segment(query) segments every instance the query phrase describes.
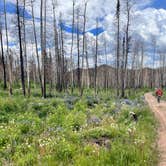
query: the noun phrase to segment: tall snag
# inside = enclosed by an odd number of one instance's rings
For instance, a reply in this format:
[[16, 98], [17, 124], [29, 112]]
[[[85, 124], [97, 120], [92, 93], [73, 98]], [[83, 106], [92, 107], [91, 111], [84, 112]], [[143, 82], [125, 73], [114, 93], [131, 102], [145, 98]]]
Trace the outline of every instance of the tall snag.
[[79, 26], [80, 22], [80, 10], [78, 7], [77, 12], [77, 84], [80, 91], [81, 87], [81, 79], [80, 81], [81, 76], [79, 75], [81, 75], [80, 68], [80, 29], [79, 31], [80, 27], [80, 24]]
[[37, 66], [39, 78], [40, 85], [41, 91], [42, 94], [43, 92], [42, 77], [41, 75], [40, 62], [38, 48], [38, 44], [37, 37], [36, 28], [34, 15], [34, 11], [33, 0], [31, 0], [31, 10], [32, 16], [33, 28], [34, 38], [35, 44], [35, 48], [37, 59]]
[[86, 37], [86, 19], [87, 5], [88, 2], [86, 1], [84, 5], [84, 9], [83, 20], [83, 41], [82, 56], [82, 75], [81, 73], [82, 77], [81, 90], [81, 97], [83, 95], [84, 87], [84, 80], [85, 82], [84, 78], [85, 79], [84, 75], [85, 75], [84, 65], [85, 53], [85, 45], [86, 39], [85, 41]]
[[3, 68], [3, 77], [4, 85], [3, 86], [5, 91], [7, 89], [7, 85], [6, 74], [6, 68], [4, 54], [4, 49], [3, 42], [2, 29], [0, 24], [0, 35], [1, 49], [2, 62]]
[[96, 42], [95, 49], [95, 63], [94, 76], [94, 82], [95, 96], [97, 93], [97, 71], [98, 57], [98, 27], [99, 21], [97, 17], [96, 22], [96, 37], [95, 44]]
[[22, 36], [21, 32], [20, 17], [20, 8], [18, 0], [17, 1], [16, 5], [17, 9], [17, 12], [16, 10], [17, 16], [17, 20], [18, 30], [19, 44], [20, 55], [20, 59], [21, 73], [21, 78], [22, 88], [23, 93], [24, 97], [26, 94], [25, 85], [24, 70], [24, 61], [23, 57], [22, 42]]
[[8, 26], [7, 21], [6, 6], [6, 0], [4, 0], [4, 9], [5, 23], [6, 38], [7, 53], [7, 57], [9, 65], [8, 64], [9, 78], [9, 94], [12, 95], [13, 94], [12, 89], [12, 56], [9, 52], [9, 48], [8, 35]]
[[[42, 97], [45, 98], [46, 98], [46, 68], [45, 70], [46, 66], [45, 62], [46, 56], [46, 0], [43, 3], [43, 0], [41, 0], [40, 7], [40, 31], [41, 45], [41, 49], [42, 65], [42, 88], [43, 86]], [[45, 7], [44, 14], [44, 23], [43, 20], [43, 7]]]
[[73, 4], [72, 19], [72, 39], [71, 48], [70, 57], [70, 61], [71, 65], [70, 63], [71, 67], [70, 65], [71, 71], [70, 69], [71, 73], [71, 93], [73, 93], [74, 87], [74, 73], [73, 69], [74, 71], [73, 67], [74, 69], [73, 65], [74, 61], [73, 63], [73, 53], [74, 39], [74, 34], [75, 20], [75, 0], [73, 0]]
[[120, 54], [120, 0], [117, 0], [116, 13], [117, 27], [117, 32], [116, 36], [117, 34], [117, 38], [116, 45], [117, 43], [116, 50], [116, 82], [117, 96], [119, 96], [119, 86], [120, 88], [119, 83], [119, 68]]

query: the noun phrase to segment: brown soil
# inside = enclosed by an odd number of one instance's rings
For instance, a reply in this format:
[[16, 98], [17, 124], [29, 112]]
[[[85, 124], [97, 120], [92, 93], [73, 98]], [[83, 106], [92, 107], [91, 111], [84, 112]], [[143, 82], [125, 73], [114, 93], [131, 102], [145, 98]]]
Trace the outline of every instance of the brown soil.
[[146, 95], [145, 93], [145, 98], [149, 106], [154, 113], [159, 122], [160, 125], [158, 129], [158, 138], [157, 143], [160, 156], [159, 162], [158, 166], [166, 166], [166, 102], [162, 101], [160, 102], [162, 103], [157, 103], [157, 99], [151, 94], [153, 93], [147, 93]]

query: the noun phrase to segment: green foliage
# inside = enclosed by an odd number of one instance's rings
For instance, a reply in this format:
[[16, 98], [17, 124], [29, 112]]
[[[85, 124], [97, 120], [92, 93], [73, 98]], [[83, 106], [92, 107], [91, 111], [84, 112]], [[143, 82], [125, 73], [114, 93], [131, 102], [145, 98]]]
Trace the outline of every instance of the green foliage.
[[[93, 97], [91, 89], [85, 90], [85, 94], [82, 98], [74, 94], [73, 96], [63, 93], [53, 94], [56, 98], [41, 99], [37, 88], [31, 98], [23, 98], [20, 94], [19, 88], [13, 97], [7, 97], [7, 95], [4, 91], [0, 98], [0, 165], [18, 165], [22, 166], [45, 165], [54, 165], [103, 166], [122, 166], [126, 165], [135, 166], [151, 166], [155, 165], [157, 156], [155, 148], [156, 122], [154, 119], [153, 115], [146, 106], [143, 100], [143, 95], [144, 91], [138, 91], [130, 95], [130, 100], [135, 104], [133, 105], [121, 104], [121, 100], [116, 99], [112, 90], [107, 93], [101, 90], [97, 96]], [[134, 121], [130, 114], [131, 111], [135, 113], [138, 117], [138, 122]], [[98, 123], [87, 123], [90, 121], [101, 121]]]
[[9, 98], [9, 99], [4, 100], [6, 99], [1, 99], [0, 102], [0, 111], [3, 111], [7, 113], [11, 112], [15, 112], [19, 110], [19, 107], [13, 99]]
[[64, 124], [66, 128], [69, 128], [73, 130], [74, 131], [79, 131], [81, 128], [86, 122], [86, 115], [82, 112], [76, 112], [74, 111], [70, 113], [66, 116], [65, 120], [65, 124]]

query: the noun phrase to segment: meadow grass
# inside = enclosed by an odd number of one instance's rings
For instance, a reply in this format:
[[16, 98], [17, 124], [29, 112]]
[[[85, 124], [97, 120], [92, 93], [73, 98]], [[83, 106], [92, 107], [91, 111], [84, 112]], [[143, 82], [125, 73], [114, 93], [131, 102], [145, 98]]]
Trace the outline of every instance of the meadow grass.
[[[138, 90], [131, 95], [130, 100], [135, 104], [131, 105], [123, 103], [123, 99], [116, 99], [113, 89], [106, 93], [107, 92], [101, 90], [95, 98], [92, 90], [86, 90], [83, 97], [78, 97], [78, 93], [76, 90], [72, 96], [68, 93], [53, 93], [51, 98], [41, 99], [39, 89], [33, 91], [32, 96], [28, 98], [24, 98], [21, 94], [21, 89], [16, 89], [13, 97], [8, 97], [8, 93], [1, 90], [0, 93], [0, 165], [16, 165], [21, 166], [40, 165], [57, 166], [61, 165], [92, 166], [154, 166], [157, 162], [157, 153], [155, 145], [156, 133], [156, 122], [154, 117], [144, 102], [143, 97], [145, 90]], [[138, 120], [136, 123], [130, 113], [132, 111], [138, 116]]]

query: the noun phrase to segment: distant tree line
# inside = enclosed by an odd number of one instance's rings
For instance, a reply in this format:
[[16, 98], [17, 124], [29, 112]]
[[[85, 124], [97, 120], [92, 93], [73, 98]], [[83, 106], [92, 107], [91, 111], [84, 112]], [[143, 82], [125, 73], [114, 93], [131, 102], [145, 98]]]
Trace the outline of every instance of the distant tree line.
[[[50, 0], [51, 2], [52, 10], [48, 5], [47, 0], [40, 0], [40, 17], [37, 22], [35, 17], [34, 6], [35, 0], [16, 0], [16, 10], [15, 17], [13, 20], [13, 27], [12, 32], [18, 40], [18, 49], [17, 51], [10, 46], [9, 41], [9, 24], [7, 17], [6, 4], [6, 0], [4, 0], [4, 11], [0, 16], [0, 72], [0, 78], [3, 83], [4, 90], [8, 90], [10, 95], [13, 95], [13, 85], [19, 82], [21, 83], [22, 91], [24, 96], [31, 96], [31, 83], [33, 82], [34, 88], [40, 85], [41, 95], [44, 99], [55, 89], [60, 92], [67, 91], [73, 94], [74, 88], [78, 88], [81, 96], [83, 95], [85, 88], [94, 88], [94, 93], [97, 94], [98, 89], [102, 88], [106, 90], [110, 88], [117, 88], [117, 97], [125, 97], [126, 89], [133, 89], [147, 87], [152, 88], [156, 86], [166, 86], [165, 72], [166, 68], [165, 61], [166, 63], [165, 52], [157, 49], [157, 39], [152, 35], [151, 46], [153, 49], [153, 61], [152, 68], [145, 68], [144, 63], [146, 54], [144, 41], [132, 35], [132, 22], [134, 14], [134, 0], [117, 0], [114, 19], [114, 26], [115, 32], [114, 39], [115, 60], [114, 64], [110, 66], [107, 62], [113, 59], [108, 59], [107, 55], [110, 45], [107, 41], [105, 36], [103, 35], [102, 47], [99, 43], [99, 35], [98, 31], [100, 22], [99, 23], [99, 18], [96, 18], [96, 36], [90, 42], [86, 33], [87, 29], [87, 14], [88, 0], [84, 0], [81, 7], [76, 0], [72, 0], [71, 26], [72, 24], [71, 43], [71, 47], [69, 52], [66, 52], [65, 43], [65, 36], [66, 34], [63, 29], [63, 13], [57, 13], [58, 4], [56, 0]], [[101, 46], [104, 53], [105, 63], [101, 66], [99, 66], [99, 57]], [[160, 67], [156, 69], [156, 54], [158, 54], [160, 58]], [[26, 11], [27, 5], [30, 10], [31, 18], [26, 19]], [[48, 25], [48, 12], [52, 12], [52, 23]], [[30, 52], [27, 44], [30, 41], [32, 47]], [[90, 57], [93, 61], [94, 67], [90, 67]], [[40, 23], [40, 29], [38, 29], [36, 25]], [[50, 37], [49, 30], [53, 30]]]

